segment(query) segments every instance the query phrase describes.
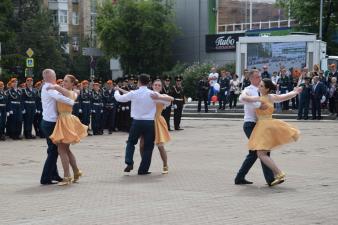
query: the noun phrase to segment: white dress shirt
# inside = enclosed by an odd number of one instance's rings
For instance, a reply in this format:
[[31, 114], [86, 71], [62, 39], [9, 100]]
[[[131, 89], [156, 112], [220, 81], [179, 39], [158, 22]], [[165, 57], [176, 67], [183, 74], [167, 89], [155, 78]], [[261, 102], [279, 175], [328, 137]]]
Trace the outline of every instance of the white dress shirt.
[[250, 85], [244, 89], [242, 93], [239, 97], [239, 101], [243, 103], [244, 103], [244, 121], [247, 122], [256, 122], [257, 119], [256, 112], [255, 110], [261, 106], [260, 102], [246, 102], [242, 100], [242, 96], [245, 92], [247, 96], [259, 96], [258, 89], [259, 88], [252, 85]]
[[57, 106], [57, 101], [70, 105], [74, 105], [74, 101], [71, 99], [64, 96], [60, 93], [58, 91], [54, 90], [51, 89], [47, 91], [46, 88], [49, 86], [54, 85], [50, 83], [45, 83], [42, 88], [41, 93], [41, 97], [43, 112], [43, 120], [50, 122], [56, 122], [58, 117]]
[[167, 102], [158, 100], [154, 100], [149, 96], [154, 93], [156, 93], [151, 90], [149, 90], [146, 86], [142, 86], [137, 89], [138, 90], [131, 91], [126, 94], [122, 95], [120, 95], [119, 91], [115, 91], [114, 95], [115, 99], [119, 102], [126, 102], [131, 101], [131, 117], [136, 120], [154, 120], [155, 115], [156, 111], [156, 103], [164, 103], [167, 107], [170, 103], [171, 102]]
[[209, 83], [212, 88], [217, 82], [217, 80], [219, 76], [219, 74], [217, 73], [210, 73], [208, 77], [211, 78], [216, 78], [217, 79], [212, 80], [209, 80]]

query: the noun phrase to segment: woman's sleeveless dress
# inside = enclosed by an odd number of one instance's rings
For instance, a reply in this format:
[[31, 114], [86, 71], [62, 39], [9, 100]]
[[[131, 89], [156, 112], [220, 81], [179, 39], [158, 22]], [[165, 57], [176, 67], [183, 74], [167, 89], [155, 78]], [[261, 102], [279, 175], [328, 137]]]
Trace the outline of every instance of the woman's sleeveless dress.
[[[80, 122], [79, 118], [73, 115], [72, 114], [72, 106], [59, 102], [57, 102], [58, 118], [53, 132], [50, 137], [50, 138], [54, 144], [62, 143], [69, 144], [73, 144], [78, 143], [82, 139], [88, 135], [87, 131], [88, 127], [84, 125]], [[71, 91], [71, 99], [75, 100], [75, 93]]]
[[270, 101], [268, 96], [262, 96], [261, 98], [268, 106], [266, 110], [256, 109], [256, 113], [258, 120], [252, 133], [249, 139], [248, 146], [250, 150], [272, 150], [276, 147], [293, 141], [297, 141], [301, 132], [298, 129], [291, 125], [281, 120], [271, 118], [274, 111], [274, 104]]

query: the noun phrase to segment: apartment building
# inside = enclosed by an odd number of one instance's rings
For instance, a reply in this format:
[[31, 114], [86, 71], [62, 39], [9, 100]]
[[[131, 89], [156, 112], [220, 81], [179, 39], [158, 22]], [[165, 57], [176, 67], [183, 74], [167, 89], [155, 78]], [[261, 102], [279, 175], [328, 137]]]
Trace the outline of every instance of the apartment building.
[[97, 45], [96, 25], [97, 9], [98, 5], [102, 3], [102, 0], [43, 0], [43, 5], [50, 10], [53, 18], [53, 20], [56, 25], [63, 40], [64, 47], [66, 52], [72, 55], [81, 53], [81, 47], [84, 42], [86, 47], [96, 47]]

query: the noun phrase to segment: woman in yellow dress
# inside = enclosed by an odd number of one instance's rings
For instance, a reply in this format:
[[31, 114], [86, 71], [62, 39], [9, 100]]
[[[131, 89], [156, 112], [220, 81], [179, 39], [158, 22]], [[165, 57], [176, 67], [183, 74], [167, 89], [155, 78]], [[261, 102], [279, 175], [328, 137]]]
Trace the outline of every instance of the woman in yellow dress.
[[[53, 132], [50, 137], [53, 143], [58, 146], [58, 152], [60, 156], [64, 172], [64, 177], [62, 181], [57, 184], [61, 186], [70, 184], [73, 182], [77, 182], [82, 175], [82, 171], [78, 168], [74, 154], [70, 151], [70, 144], [74, 144], [80, 142], [80, 140], [87, 136], [87, 129], [89, 128], [81, 123], [78, 117], [72, 115], [73, 107], [60, 102], [57, 102], [58, 118]], [[66, 75], [63, 82], [63, 87], [56, 85], [48, 87], [48, 89], [54, 89], [75, 101], [78, 95], [73, 89], [76, 84], [76, 78], [72, 75]], [[69, 165], [71, 165], [74, 174], [74, 178], [72, 178], [70, 172]]]
[[[168, 174], [168, 159], [166, 151], [164, 147], [164, 144], [170, 141], [170, 135], [169, 133], [167, 124], [162, 114], [163, 109], [170, 105], [170, 104], [174, 99], [173, 97], [163, 94], [159, 94], [162, 90], [163, 84], [162, 86], [162, 81], [159, 79], [157, 79], [153, 82], [152, 87], [153, 91], [157, 93], [159, 95], [158, 99], [163, 101], [163, 103], [156, 103], [156, 110], [154, 122], [155, 128], [155, 143], [158, 147], [163, 164], [162, 174]], [[141, 155], [142, 155], [144, 147], [144, 140], [142, 136], [140, 139], [140, 151]], [[127, 93], [128, 92], [122, 89], [118, 89], [123, 93]], [[168, 104], [164, 104], [165, 101]]]
[[260, 84], [259, 89], [261, 96], [243, 96], [242, 100], [248, 102], [260, 102], [265, 105], [264, 109], [256, 109], [257, 121], [256, 125], [249, 139], [248, 148], [257, 151], [257, 155], [261, 161], [273, 171], [275, 179], [271, 184], [271, 186], [284, 182], [285, 178], [285, 173], [280, 170], [272, 159], [268, 156], [268, 152], [274, 149], [278, 146], [297, 140], [299, 138], [300, 132], [297, 128], [281, 120], [273, 119], [272, 115], [274, 111], [274, 102], [282, 102], [291, 99], [299, 94], [302, 90], [302, 88], [295, 88], [295, 90], [284, 95], [269, 94], [277, 88], [270, 79], [263, 79]]

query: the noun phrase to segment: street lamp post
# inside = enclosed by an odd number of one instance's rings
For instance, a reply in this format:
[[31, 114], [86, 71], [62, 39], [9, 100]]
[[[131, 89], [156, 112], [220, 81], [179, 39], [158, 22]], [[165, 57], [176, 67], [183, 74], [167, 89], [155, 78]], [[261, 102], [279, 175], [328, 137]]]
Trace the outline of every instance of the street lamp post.
[[320, 0], [320, 18], [319, 23], [320, 21], [319, 28], [319, 39], [322, 40], [322, 24], [323, 10], [323, 0]]

